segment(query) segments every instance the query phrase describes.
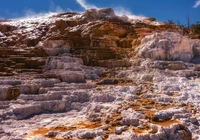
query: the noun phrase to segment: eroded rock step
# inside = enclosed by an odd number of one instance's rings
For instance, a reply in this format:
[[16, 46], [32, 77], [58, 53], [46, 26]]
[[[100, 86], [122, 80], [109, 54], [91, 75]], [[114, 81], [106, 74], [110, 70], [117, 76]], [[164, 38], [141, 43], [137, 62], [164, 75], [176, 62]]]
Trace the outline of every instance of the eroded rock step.
[[46, 59], [42, 59], [36, 55], [37, 54], [30, 52], [33, 50], [32, 48], [28, 49], [29, 48], [23, 49], [15, 47], [13, 48], [1, 48], [0, 54], [1, 59], [0, 62], [0, 75], [3, 76], [10, 76], [15, 75], [19, 73], [32, 72], [41, 73], [43, 72], [42, 67], [43, 66], [45, 65]]

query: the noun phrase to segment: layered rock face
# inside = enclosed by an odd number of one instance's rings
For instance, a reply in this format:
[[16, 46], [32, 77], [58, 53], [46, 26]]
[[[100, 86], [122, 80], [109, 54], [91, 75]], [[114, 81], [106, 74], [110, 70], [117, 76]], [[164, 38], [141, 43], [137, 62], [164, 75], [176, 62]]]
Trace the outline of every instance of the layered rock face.
[[188, 37], [180, 35], [181, 34], [175, 33], [165, 32], [163, 33], [159, 33], [145, 37], [142, 41], [141, 45], [139, 47], [139, 56], [145, 58], [150, 58], [156, 60], [178, 61], [191, 62], [195, 55], [195, 54], [199, 54], [199, 50], [200, 44], [199, 40], [193, 40]]
[[111, 8], [104, 9], [90, 9], [81, 14], [77, 13], [62, 13], [40, 17], [33, 19], [23, 19], [6, 21], [0, 21], [0, 140], [54, 140], [71, 139], [120, 140], [124, 139], [129, 140], [198, 140], [200, 137], [200, 113], [199, 101], [200, 82], [199, 77], [200, 73], [199, 56], [200, 40], [193, 40], [188, 37], [183, 35], [181, 29], [175, 26], [157, 22], [153, 19], [132, 19], [126, 16], [117, 16]]

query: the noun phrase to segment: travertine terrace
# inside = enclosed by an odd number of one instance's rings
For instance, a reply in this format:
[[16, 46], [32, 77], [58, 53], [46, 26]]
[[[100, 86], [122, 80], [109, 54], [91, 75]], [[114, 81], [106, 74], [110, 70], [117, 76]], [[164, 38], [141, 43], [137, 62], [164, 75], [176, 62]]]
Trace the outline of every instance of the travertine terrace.
[[0, 140], [95, 140], [196, 140], [200, 139], [200, 78], [200, 40], [191, 38], [185, 34], [181, 28], [173, 25], [157, 22], [154, 18], [136, 19], [132, 19], [127, 16], [117, 16], [111, 8], [103, 9], [91, 9], [81, 13], [75, 13], [71, 12], [47, 15], [43, 17], [12, 20], [4, 20], [0, 21]]

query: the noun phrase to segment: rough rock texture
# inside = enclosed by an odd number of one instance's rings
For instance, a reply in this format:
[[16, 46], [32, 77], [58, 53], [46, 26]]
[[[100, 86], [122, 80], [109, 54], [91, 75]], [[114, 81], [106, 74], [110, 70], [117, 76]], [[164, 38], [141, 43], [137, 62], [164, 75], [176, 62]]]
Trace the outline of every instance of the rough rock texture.
[[199, 44], [200, 42], [197, 43], [197, 41], [190, 39], [190, 38], [177, 33], [163, 32], [165, 33], [157, 33], [153, 35], [147, 36], [143, 39], [142, 40], [141, 44], [139, 47], [139, 56], [145, 58], [151, 58], [155, 60], [162, 60], [175, 61], [179, 61], [190, 62], [198, 52], [197, 50], [198, 50], [200, 46]]
[[180, 28], [172, 25], [156, 22], [154, 18], [144, 19], [132, 19], [126, 16], [117, 16], [111, 8], [103, 9], [90, 9], [81, 14], [72, 12], [50, 15], [33, 19], [10, 20], [0, 21], [0, 140], [58, 140], [67, 139], [124, 140], [200, 140], [200, 93], [200, 64], [200, 41], [191, 39], [183, 34], [185, 33]]

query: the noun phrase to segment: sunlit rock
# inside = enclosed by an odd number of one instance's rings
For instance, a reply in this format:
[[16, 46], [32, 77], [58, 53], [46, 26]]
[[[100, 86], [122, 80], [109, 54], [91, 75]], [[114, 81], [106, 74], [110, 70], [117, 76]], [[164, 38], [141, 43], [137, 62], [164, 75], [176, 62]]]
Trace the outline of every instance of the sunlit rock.
[[194, 53], [193, 50], [195, 46], [195, 42], [187, 37], [181, 35], [176, 33], [164, 32], [163, 33], [159, 33], [145, 37], [142, 41], [140, 46], [139, 47], [139, 55], [140, 57], [149, 58], [156, 60], [165, 60], [190, 62], [193, 58], [194, 57]]
[[47, 14], [32, 18], [7, 20], [0, 20], [0, 125], [0, 139], [4, 140], [11, 139], [32, 139], [36, 140], [57, 139], [64, 139], [129, 140], [158, 140], [162, 139], [183, 140], [199, 139], [200, 129], [199, 130], [200, 122], [200, 97], [199, 93], [200, 89], [200, 43], [198, 39], [190, 39], [193, 35], [181, 27], [165, 23], [158, 22], [153, 18], [146, 18], [138, 16], [130, 15], [117, 16], [112, 8], [104, 8], [102, 9], [89, 9], [82, 13], [68, 12]]

